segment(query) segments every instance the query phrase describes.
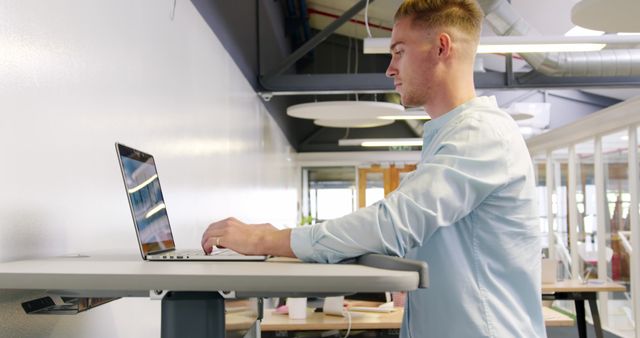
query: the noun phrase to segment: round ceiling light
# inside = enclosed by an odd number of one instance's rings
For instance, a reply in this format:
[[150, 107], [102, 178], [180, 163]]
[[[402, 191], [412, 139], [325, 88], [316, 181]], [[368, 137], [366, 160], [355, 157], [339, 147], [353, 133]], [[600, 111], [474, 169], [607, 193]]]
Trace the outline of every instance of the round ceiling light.
[[317, 102], [300, 104], [288, 107], [287, 111], [287, 115], [292, 117], [319, 120], [357, 120], [376, 119], [382, 116], [404, 115], [404, 108], [402, 105], [386, 102], [364, 101], [327, 101], [323, 102]]
[[574, 24], [589, 29], [610, 32], [640, 32], [640, 22], [636, 16], [640, 11], [640, 2], [636, 0], [582, 0], [573, 6], [571, 14], [571, 19]]
[[393, 120], [377, 119], [373, 119], [318, 119], [314, 120], [314, 124], [324, 127], [341, 128], [367, 128], [378, 127], [388, 125], [396, 122]]

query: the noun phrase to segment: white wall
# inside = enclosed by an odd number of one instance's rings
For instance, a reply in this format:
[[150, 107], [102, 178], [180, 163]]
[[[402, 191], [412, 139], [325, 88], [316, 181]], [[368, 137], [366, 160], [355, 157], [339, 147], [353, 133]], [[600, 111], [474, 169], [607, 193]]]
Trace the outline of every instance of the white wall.
[[[293, 154], [283, 135], [228, 54], [188, 0], [176, 0], [175, 17], [171, 18], [173, 0], [0, 0], [0, 213], [0, 261], [40, 256], [114, 249], [137, 253], [137, 245], [113, 144], [118, 141], [152, 153], [156, 158], [177, 245], [197, 247], [202, 231], [210, 221], [233, 215], [248, 222], [271, 222], [277, 225], [292, 225], [296, 220], [296, 187]], [[123, 299], [76, 316], [24, 316], [19, 303], [40, 294], [0, 289], [0, 337], [159, 337], [159, 303], [144, 299]]]

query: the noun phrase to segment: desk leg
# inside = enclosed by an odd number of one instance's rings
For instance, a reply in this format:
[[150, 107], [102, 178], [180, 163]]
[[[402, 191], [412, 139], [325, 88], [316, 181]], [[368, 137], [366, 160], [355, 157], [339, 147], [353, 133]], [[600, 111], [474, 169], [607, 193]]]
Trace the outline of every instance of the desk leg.
[[225, 310], [224, 299], [216, 292], [169, 292], [162, 300], [161, 338], [178, 338], [182, 337], [199, 338], [218, 338], [225, 337]]
[[603, 338], [603, 331], [601, 325], [596, 299], [592, 298], [588, 298], [590, 299], [588, 300], [593, 320], [595, 333], [597, 338]]
[[577, 325], [579, 336], [581, 338], [587, 338], [586, 331], [585, 307], [584, 300], [580, 299], [579, 299], [575, 299], [576, 317]]

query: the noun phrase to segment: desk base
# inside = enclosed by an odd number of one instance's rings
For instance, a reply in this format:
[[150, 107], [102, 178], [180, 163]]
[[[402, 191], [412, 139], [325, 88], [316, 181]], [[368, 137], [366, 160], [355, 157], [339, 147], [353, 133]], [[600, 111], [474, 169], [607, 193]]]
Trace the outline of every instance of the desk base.
[[162, 301], [161, 338], [178, 338], [182, 337], [199, 338], [216, 338], [225, 337], [225, 310], [224, 299], [216, 292], [169, 292]]
[[603, 338], [604, 336], [597, 305], [597, 292], [579, 292], [558, 292], [548, 295], [543, 295], [543, 300], [574, 300], [576, 312], [576, 322], [578, 330], [578, 338], [586, 338], [587, 336], [586, 328], [585, 301], [588, 301], [590, 308], [593, 321], [595, 334], [597, 338]]

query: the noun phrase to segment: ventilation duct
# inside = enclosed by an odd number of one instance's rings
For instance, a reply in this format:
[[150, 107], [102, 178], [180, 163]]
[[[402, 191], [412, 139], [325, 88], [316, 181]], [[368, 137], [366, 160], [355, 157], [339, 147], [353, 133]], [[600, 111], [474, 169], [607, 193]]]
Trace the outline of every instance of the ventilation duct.
[[[533, 68], [545, 75], [554, 76], [640, 76], [640, 49], [613, 49], [594, 52], [535, 53], [524, 53], [520, 54]], [[533, 28], [518, 14], [514, 10], [506, 0], [477, 0], [485, 13], [485, 20], [497, 35], [504, 36], [516, 36], [529, 35], [537, 36], [541, 35]]]

